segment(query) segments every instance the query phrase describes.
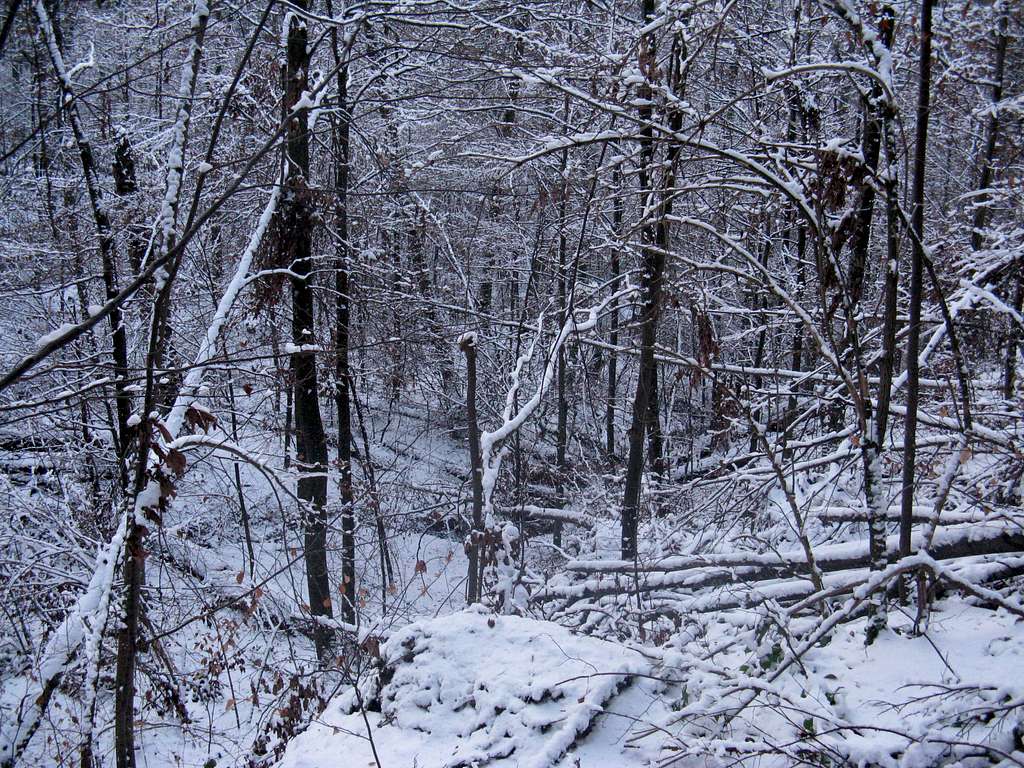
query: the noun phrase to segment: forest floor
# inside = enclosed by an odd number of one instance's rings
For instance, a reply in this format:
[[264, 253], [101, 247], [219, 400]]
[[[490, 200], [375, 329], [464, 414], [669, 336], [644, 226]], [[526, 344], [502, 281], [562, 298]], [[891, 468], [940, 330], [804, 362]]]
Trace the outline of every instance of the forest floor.
[[[360, 712], [352, 691], [339, 695], [313, 725], [290, 744], [281, 768], [324, 768], [344, 754], [352, 766], [447, 768], [485, 764], [521, 768], [647, 766], [670, 757], [683, 745], [672, 735], [673, 706], [682, 687], [700, 693], [705, 679], [745, 664], [747, 653], [741, 644], [716, 656], [715, 665], [703, 670], [678, 668], [679, 656], [580, 636], [549, 622], [468, 611], [415, 624], [394, 635], [382, 650], [385, 684], [364, 702], [378, 711]], [[836, 632], [829, 644], [807, 651], [800, 666], [776, 682], [766, 704], [755, 704], [743, 728], [755, 728], [770, 739], [777, 733], [782, 754], [759, 760], [760, 765], [793, 765], [797, 746], [782, 743], [786, 727], [795, 724], [810, 736], [843, 727], [845, 752], [834, 757], [851, 765], [931, 766], [946, 746], [939, 742], [908, 747], [907, 735], [946, 730], [959, 708], [958, 698], [978, 689], [992, 700], [1019, 701], [1024, 691], [1024, 624], [1003, 612], [993, 612], [952, 598], [939, 604], [926, 634], [910, 637], [910, 616], [894, 615], [891, 629], [865, 647], [863, 620], [851, 621]], [[719, 754], [685, 760], [682, 765], [727, 765], [743, 753], [722, 742]], [[735, 634], [735, 626], [723, 617], [711, 625], [701, 644], [717, 645]], [[1002, 742], [1012, 753], [1012, 723], [1003, 723]], [[781, 698], [803, 702], [801, 710], [778, 705]], [[709, 713], [719, 703], [707, 701]]]
[[[335, 765], [388, 768], [528, 767], [603, 768], [661, 765], [728, 766], [749, 758], [759, 765], [871, 765], [916, 768], [957, 760], [972, 766], [972, 744], [984, 742], [988, 754], [1022, 751], [1019, 715], [1024, 698], [1024, 620], [951, 592], [937, 602], [925, 632], [915, 636], [910, 608], [891, 612], [889, 628], [868, 647], [863, 614], [839, 623], [826, 637], [809, 643], [822, 617], [783, 617], [776, 603], [694, 613], [678, 623], [626, 632], [619, 622], [585, 635], [579, 628], [609, 605], [585, 607], [571, 621], [547, 605], [531, 606], [525, 616], [498, 615], [464, 603], [466, 561], [461, 534], [445, 529], [445, 516], [468, 495], [465, 446], [427, 409], [411, 404], [377, 411], [366, 423], [393, 574], [389, 584], [383, 573], [373, 517], [364, 509], [358, 533], [359, 653], [340, 645], [337, 670], [317, 674], [301, 559], [302, 537], [293, 502], [252, 465], [239, 467], [251, 519], [254, 562], [250, 568], [238, 507], [232, 459], [210, 456], [186, 476], [163, 526], [151, 536], [146, 578], [154, 607], [145, 635], [158, 638], [142, 656], [138, 722], [139, 766], [328, 768]], [[97, 660], [84, 654], [49, 709], [46, 738], [34, 741], [26, 764], [75, 765], [83, 715], [78, 689]], [[595, 490], [586, 491], [573, 506], [596, 521], [591, 531], [566, 525], [564, 548], [584, 561], [617, 558], [617, 529]], [[674, 525], [674, 538], [662, 536], [655, 519], [641, 538], [657, 550], [696, 551], [711, 537], [726, 549], [732, 546], [734, 519], [718, 529]], [[549, 533], [534, 533], [526, 545], [525, 564], [555, 585], [569, 583]], [[259, 428], [259, 409], [252, 409], [244, 449], [281, 474], [280, 436]], [[112, 752], [112, 680], [105, 670], [99, 680], [95, 741], [107, 759]], [[33, 688], [33, 669], [5, 672], [0, 703], [14, 712]], [[4, 490], [12, 509], [60, 502], [51, 488], [9, 485]], [[821, 481], [835, 500], [841, 478], [826, 472]], [[337, 526], [336, 480], [332, 475], [330, 517]], [[853, 541], [862, 533], [847, 526], [839, 540]], [[112, 643], [99, 649], [105, 662], [113, 655]], [[330, 570], [340, 573], [335, 547]]]

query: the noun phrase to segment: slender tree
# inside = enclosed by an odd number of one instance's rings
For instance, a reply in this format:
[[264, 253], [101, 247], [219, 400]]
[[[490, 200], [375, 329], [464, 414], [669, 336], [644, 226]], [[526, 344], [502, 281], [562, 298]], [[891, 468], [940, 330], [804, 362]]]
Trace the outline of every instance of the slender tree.
[[923, 268], [926, 256], [923, 249], [925, 206], [925, 181], [927, 165], [927, 143], [930, 112], [931, 73], [932, 19], [933, 0], [922, 0], [920, 14], [919, 63], [913, 175], [910, 193], [912, 241], [910, 282], [909, 287], [909, 312], [906, 341], [906, 413], [905, 417], [901, 500], [900, 555], [910, 555], [916, 475], [918, 410], [920, 393], [919, 372], [920, 338]]
[[[355, 622], [355, 592], [356, 588], [355, 507], [352, 470], [352, 428], [350, 370], [349, 358], [352, 281], [350, 267], [348, 197], [350, 154], [350, 115], [348, 99], [348, 65], [340, 46], [337, 25], [330, 30], [332, 51], [337, 74], [337, 110], [332, 116], [332, 136], [334, 147], [335, 272], [335, 332], [336, 336], [335, 385], [335, 400], [337, 413], [339, 481], [342, 505], [342, 616], [348, 622]], [[333, 5], [328, 1], [328, 12], [333, 16]]]
[[[292, 365], [294, 377], [294, 397], [296, 445], [295, 463], [299, 472], [298, 491], [303, 528], [309, 610], [313, 617], [333, 617], [329, 584], [326, 543], [327, 465], [327, 444], [320, 408], [316, 356], [315, 309], [313, 290], [312, 234], [314, 204], [309, 182], [310, 160], [309, 121], [310, 111], [304, 96], [309, 88], [308, 78], [310, 63], [307, 24], [302, 16], [293, 13], [289, 19], [287, 40], [284, 107], [287, 121], [286, 157], [287, 175], [281, 240], [290, 257], [292, 306]], [[330, 632], [318, 623], [314, 629], [316, 652], [322, 664], [328, 661], [330, 649]], [[306, 0], [298, 0], [297, 7], [307, 11]]]
[[[653, 216], [653, 221], [642, 228], [641, 305], [638, 318], [641, 336], [639, 370], [628, 437], [629, 447], [621, 520], [621, 551], [623, 559], [632, 560], [637, 556], [637, 535], [644, 456], [644, 437], [658, 408], [651, 406], [651, 400], [657, 398], [657, 364], [655, 352], [672, 212], [672, 196], [670, 190], [675, 186], [675, 167], [680, 147], [675, 141], [670, 141], [662, 178], [657, 180], [651, 84], [658, 70], [656, 35], [648, 26], [655, 13], [655, 0], [642, 0], [642, 17], [646, 26], [641, 35], [638, 49], [639, 69], [646, 77], [640, 88], [640, 180], [643, 216]], [[683, 37], [677, 33], [673, 41], [667, 78], [675, 98], [680, 99], [684, 74], [682, 68], [686, 58]], [[681, 126], [682, 115], [677, 102], [666, 111], [668, 128], [675, 133]]]

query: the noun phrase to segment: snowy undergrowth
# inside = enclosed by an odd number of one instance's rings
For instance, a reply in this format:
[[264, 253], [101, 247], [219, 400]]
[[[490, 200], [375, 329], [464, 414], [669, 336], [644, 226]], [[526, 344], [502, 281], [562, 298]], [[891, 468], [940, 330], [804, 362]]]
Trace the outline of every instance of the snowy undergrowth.
[[[139, 716], [140, 765], [274, 765], [293, 768], [347, 764], [391, 768], [474, 765], [603, 768], [659, 765], [874, 765], [905, 768], [946, 765], [991, 765], [1020, 746], [1024, 633], [1012, 617], [950, 597], [940, 604], [925, 637], [911, 637], [908, 618], [893, 613], [894, 629], [866, 648], [863, 618], [844, 620], [774, 677], [819, 623], [807, 611], [788, 620], [772, 600], [757, 608], [702, 612], [705, 604], [755, 592], [740, 569], [724, 568], [729, 581], [699, 589], [680, 582], [637, 594], [630, 587], [598, 600], [526, 605], [527, 618], [462, 612], [466, 560], [452, 510], [464, 481], [465, 448], [430, 421], [399, 410], [367, 420], [395, 573], [390, 589], [380, 571], [373, 517], [361, 506], [357, 540], [361, 639], [373, 636], [354, 665], [335, 675], [316, 675], [301, 565], [301, 530], [293, 503], [252, 467], [241, 467], [253, 528], [256, 567], [250, 571], [236, 511], [231, 457], [188, 455], [190, 470], [162, 530], [156, 532], [147, 580], [159, 598], [149, 618], [164, 636], [161, 651], [144, 655]], [[683, 511], [645, 519], [639, 564], [651, 566], [673, 557], [800, 553], [778, 491], [759, 496], [763, 481], [750, 466], [745, 476], [730, 476], [720, 510], [680, 503], [684, 489], [671, 499]], [[565, 526], [561, 553], [536, 525], [526, 538], [525, 563], [546, 589], [633, 582], [633, 576], [567, 573], [566, 557], [593, 562], [618, 558], [617, 477], [594, 472], [576, 488], [568, 508], [589, 524]], [[850, 469], [830, 468], [798, 478], [794, 488], [809, 511], [809, 532], [818, 557], [845, 556], [864, 539], [864, 522], [833, 522], [829, 515], [855, 513], [857, 488]], [[83, 662], [72, 669], [30, 758], [49, 765], [55, 755], [73, 763], [82, 713], [75, 691], [88, 671]], [[240, 442], [250, 454], [280, 469], [279, 438], [253, 421]], [[1, 709], [14, 713], [31, 687], [32, 659], [6, 677]], [[770, 597], [774, 586], [810, 586], [806, 577], [796, 572], [757, 584], [757, 596]], [[15, 490], [32, 521], [52, 491]], [[104, 676], [98, 698], [99, 722], [110, 721], [112, 681]], [[1005, 507], [972, 512], [994, 526], [1013, 522]], [[967, 469], [981, 482], [991, 458], [979, 453]], [[329, 511], [337, 533], [336, 481], [332, 476]], [[746, 493], [752, 518], [729, 506]], [[679, 625], [661, 611], [690, 606]], [[854, 569], [826, 575], [826, 580], [868, 576]], [[110, 731], [97, 738], [100, 754], [110, 756]], [[188, 722], [172, 710], [175, 686]], [[962, 523], [950, 512], [952, 525], [940, 526], [939, 539]], [[334, 539], [330, 571], [341, 572]], [[642, 578], [650, 588], [662, 577], [655, 571]], [[351, 684], [360, 680], [363, 713]], [[530, 501], [550, 504], [531, 486]], [[377, 641], [381, 643], [376, 673], [372, 666]]]
[[[302, 530], [295, 504], [281, 484], [294, 484], [294, 477], [282, 465], [280, 436], [266, 426], [268, 405], [255, 396], [246, 404], [238, 441], [232, 441], [219, 424], [206, 436], [239, 444], [248, 456], [273, 469], [277, 482], [245, 462], [239, 467], [252, 529], [255, 566], [250, 567], [240, 518], [232, 457], [207, 448], [186, 452], [188, 473], [177, 484], [177, 497], [149, 538], [144, 640], [159, 635], [141, 654], [137, 721], [139, 766], [261, 766], [276, 763], [276, 753], [358, 669], [317, 675], [302, 565]], [[381, 494], [394, 582], [382, 577], [373, 517], [361, 503], [357, 533], [357, 598], [362, 634], [386, 632], [421, 617], [462, 608], [466, 560], [459, 539], [415, 511], [432, 505], [458, 481], [450, 474], [460, 449], [427, 419], [395, 416], [366, 419]], [[0, 545], [6, 557], [35, 563], [30, 584], [60, 574], [60, 589], [36, 591], [35, 610], [18, 617], [23, 631], [5, 636], [0, 651], [0, 731], [12, 733], [17, 716], [37, 694], [40, 661], [49, 635], [41, 613], [57, 624], [85, 590], [104, 531], [97, 538], [62, 539], [69, 527], [55, 524], [68, 510], [87, 510], [88, 489], [50, 472], [1, 486], [6, 505], [20, 522], [5, 529]], [[23, 759], [25, 765], [77, 765], [85, 703], [80, 693], [96, 664], [83, 651], [72, 661], [39, 733]], [[98, 723], [112, 723], [113, 681], [107, 667], [100, 676], [96, 702]], [[337, 482], [332, 473], [329, 513], [332, 521], [330, 573], [340, 574]], [[97, 756], [112, 762], [112, 728], [100, 728], [95, 739]], [[114, 656], [113, 634], [109, 630], [99, 651], [105, 663]], [[367, 498], [360, 474], [360, 499]]]
[[[660, 673], [683, 681], [670, 691], [678, 700], [677, 710], [639, 731], [662, 746], [662, 765], [730, 765], [748, 759], [759, 765], [882, 766], [889, 768], [924, 768], [928, 766], [1017, 765], [1024, 756], [1022, 733], [1024, 698], [1024, 621], [1004, 611], [973, 605], [958, 596], [939, 602], [926, 631], [914, 636], [912, 616], [901, 611], [890, 616], [890, 629], [865, 646], [865, 618], [841, 623], [821, 641], [800, 647], [818, 622], [808, 618], [768, 630], [767, 612], [718, 616], [690, 625], [666, 646]], [[772, 674], [799, 651], [797, 660], [777, 677]]]
[[[603, 765], [616, 765], [623, 757], [612, 733], [593, 733], [594, 721], [634, 684], [635, 675], [650, 675], [651, 661], [637, 650], [571, 632], [552, 623], [512, 616], [489, 615], [484, 609], [469, 609], [459, 613], [413, 624], [397, 632], [381, 647], [378, 672], [364, 684], [360, 697], [351, 691], [334, 700], [319, 722], [293, 741], [280, 768], [307, 768], [329, 765], [336, 755], [347, 754], [355, 765], [375, 765], [374, 748], [382, 766], [418, 766], [422, 768], [498, 765], [538, 768], [575, 764], [573, 747], [592, 737], [606, 746]], [[367, 711], [365, 722], [359, 709], [360, 698]]]
[[1024, 621], [952, 597], [939, 603], [926, 633], [912, 636], [910, 616], [895, 614], [891, 629], [866, 647], [863, 619], [842, 623], [772, 681], [772, 673], [817, 624], [809, 620], [795, 621], [782, 632], [770, 628], [765, 613], [720, 615], [688, 624], [661, 648], [636, 649], [577, 634], [549, 622], [468, 611], [407, 626], [381, 647], [378, 673], [367, 680], [359, 698], [352, 690], [335, 699], [317, 722], [290, 744], [280, 768], [319, 768], [345, 754], [348, 765], [453, 768], [457, 766], [610, 768], [614, 766], [732, 766], [743, 762], [763, 766], [882, 766], [889, 768], [989, 765], [1023, 759], [1021, 714], [1024, 697]]

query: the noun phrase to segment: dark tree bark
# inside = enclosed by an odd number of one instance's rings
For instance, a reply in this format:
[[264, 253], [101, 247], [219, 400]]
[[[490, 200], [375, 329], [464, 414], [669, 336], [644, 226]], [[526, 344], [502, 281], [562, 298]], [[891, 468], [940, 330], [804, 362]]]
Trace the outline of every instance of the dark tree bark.
[[[113, 170], [116, 194], [126, 203], [130, 204], [137, 191], [137, 184], [133, 146], [127, 133], [123, 132], [115, 146]], [[137, 275], [141, 272], [143, 255], [145, 250], [146, 228], [132, 218], [127, 224], [127, 251], [128, 263], [133, 275]]]
[[[608, 352], [607, 395], [605, 416], [606, 446], [606, 453], [609, 458], [615, 457], [615, 416], [617, 392], [618, 360], [616, 351], [612, 349]], [[621, 193], [622, 181], [621, 165], [617, 163], [613, 171], [612, 184], [615, 194], [613, 206], [613, 226], [616, 237], [622, 235], [623, 215], [623, 206]], [[612, 280], [611, 290], [615, 292], [619, 291], [621, 270], [620, 259], [620, 251], [617, 244], [611, 249], [610, 268]], [[619, 343], [619, 311], [617, 307], [611, 311], [609, 342], [614, 349]]]
[[283, 469], [289, 469], [291, 465], [291, 459], [294, 409], [293, 405], [294, 385], [293, 358], [289, 355], [287, 369], [283, 371], [286, 394], [285, 411], [285, 419], [283, 439]]
[[919, 362], [922, 289], [924, 255], [923, 250], [924, 222], [924, 191], [930, 100], [932, 21], [933, 0], [922, 0], [919, 63], [918, 93], [912, 187], [910, 196], [912, 239], [911, 270], [909, 293], [909, 312], [906, 347], [907, 395], [904, 436], [901, 504], [900, 553], [903, 557], [910, 555], [915, 476], [917, 419], [919, 398]]
[[467, 603], [475, 603], [480, 601], [481, 577], [480, 541], [483, 535], [483, 472], [480, 436], [476, 403], [477, 374], [476, 367], [476, 340], [474, 335], [466, 335], [460, 341], [460, 348], [466, 358], [467, 372], [467, 428], [471, 461], [472, 515], [472, 529], [469, 534], [468, 545]]
[[[565, 489], [564, 484], [567, 464], [566, 455], [569, 406], [566, 395], [566, 359], [564, 345], [560, 345], [557, 354], [557, 413], [556, 436], [556, 463], [558, 475], [558, 507], [565, 507]], [[567, 236], [566, 229], [567, 201], [569, 186], [566, 177], [568, 158], [568, 150], [564, 149], [561, 156], [561, 191], [559, 202], [558, 274], [559, 327], [563, 327], [568, 316], [567, 273]], [[559, 548], [562, 543], [562, 523], [556, 521], [553, 533], [553, 544]], [[566, 97], [565, 111], [568, 124], [568, 97]]]
[[[869, 97], [864, 107], [865, 113], [861, 146], [865, 167], [869, 177], [862, 187], [858, 205], [854, 217], [854, 227], [851, 246], [851, 259], [848, 278], [850, 301], [856, 307], [861, 301], [866, 273], [876, 195], [876, 188], [870, 177], [877, 171], [882, 141], [884, 113], [884, 93], [879, 83], [873, 82]], [[880, 36], [884, 46], [890, 49], [893, 29], [893, 10], [886, 5], [880, 12]]]
[[[651, 399], [656, 398], [657, 374], [655, 348], [665, 267], [665, 255], [669, 245], [669, 220], [672, 206], [670, 192], [674, 184], [674, 171], [679, 149], [678, 143], [670, 142], [659, 191], [655, 190], [655, 147], [652, 124], [653, 112], [651, 105], [652, 90], [646, 79], [640, 94], [643, 105], [639, 107], [639, 117], [642, 125], [640, 143], [641, 162], [639, 175], [642, 195], [652, 202], [657, 198], [657, 209], [654, 223], [643, 227], [642, 272], [640, 279], [641, 305], [638, 318], [641, 331], [641, 342], [638, 381], [633, 404], [631, 425], [628, 432], [629, 456], [627, 463], [621, 521], [621, 550], [623, 559], [635, 559], [637, 552], [637, 535], [644, 457], [644, 436], [650, 423]], [[641, 37], [639, 53], [639, 69], [651, 78], [657, 65], [655, 32], [646, 30]], [[668, 81], [679, 97], [683, 78], [681, 64], [685, 59], [681, 38], [677, 37], [673, 45]], [[642, 0], [643, 23], [648, 24], [655, 14], [655, 0]], [[668, 124], [674, 131], [680, 128], [682, 115], [674, 108], [668, 111]], [[643, 205], [641, 209], [648, 212], [654, 205]]]
[[[331, 28], [331, 45], [337, 71], [337, 111], [333, 118], [334, 166], [334, 208], [337, 237], [335, 255], [335, 318], [336, 330], [335, 399], [338, 423], [338, 457], [342, 511], [342, 618], [353, 624], [356, 618], [355, 605], [356, 580], [355, 563], [355, 516], [352, 471], [352, 420], [350, 396], [350, 368], [349, 364], [351, 279], [349, 259], [348, 196], [348, 182], [350, 150], [350, 119], [347, 96], [348, 66], [344, 65], [339, 43], [337, 26]], [[333, 15], [332, 3], [328, 0], [328, 13]]]
[[[304, 533], [304, 553], [310, 613], [314, 616], [333, 617], [328, 575], [326, 545], [327, 447], [318, 394], [318, 382], [315, 352], [315, 308], [312, 287], [312, 256], [313, 202], [308, 183], [310, 160], [308, 129], [308, 108], [296, 109], [288, 123], [286, 155], [288, 170], [282, 240], [291, 251], [292, 286], [292, 340], [297, 351], [293, 355], [296, 456], [295, 462], [300, 474], [298, 489]], [[292, 16], [288, 30], [285, 109], [291, 113], [308, 87], [309, 54], [306, 24], [299, 16]], [[330, 634], [326, 628], [316, 625], [313, 635], [320, 663], [328, 662], [330, 648]], [[307, 7], [306, 0], [297, 0], [296, 4], [304, 11]]]
[[[143, 527], [134, 522], [129, 524], [129, 531], [125, 546], [123, 573], [125, 595], [122, 622], [117, 634], [117, 655], [115, 671], [115, 759], [117, 768], [132, 768], [136, 765], [134, 731], [135, 670], [138, 648], [138, 629], [141, 611], [141, 591], [144, 575]], [[139, 443], [139, 457], [148, 457], [151, 426], [147, 420], [141, 425]], [[136, 488], [140, 493], [145, 484], [145, 473], [140, 469], [136, 476]]]
[[656, 361], [651, 372], [650, 394], [647, 404], [647, 424], [648, 450], [651, 472], [660, 477], [665, 475], [666, 468], [664, 456], [664, 443], [661, 426], [660, 415], [659, 369]]

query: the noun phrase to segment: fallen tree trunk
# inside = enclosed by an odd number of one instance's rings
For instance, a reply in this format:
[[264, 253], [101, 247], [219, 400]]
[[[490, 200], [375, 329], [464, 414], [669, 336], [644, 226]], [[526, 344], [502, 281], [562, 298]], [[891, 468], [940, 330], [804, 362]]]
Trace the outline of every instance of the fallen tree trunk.
[[[847, 595], [866, 583], [872, 574], [866, 564], [865, 567], [826, 574], [823, 580], [824, 592], [819, 594], [808, 579], [784, 579], [732, 584], [711, 589], [699, 595], [682, 595], [670, 592], [651, 592], [642, 610], [645, 620], [661, 616], [683, 618], [694, 613], [710, 613], [718, 611], [755, 608], [769, 602], [785, 606], [792, 606], [806, 600], [809, 605], [819, 602], [821, 598]], [[943, 565], [956, 577], [974, 584], [990, 583], [1024, 574], [1024, 557], [1000, 557], [996, 555], [982, 555], [943, 561]], [[593, 601], [575, 603], [563, 609], [563, 614], [577, 614], [593, 611], [608, 612], [610, 597], [627, 601], [635, 599], [634, 592], [621, 592], [614, 595], [596, 596]]]
[[592, 529], [594, 524], [593, 520], [584, 514], [568, 509], [541, 507], [533, 505], [523, 505], [518, 508], [524, 516], [533, 519], [551, 520], [558, 522], [567, 522], [588, 529]]
[[[628, 591], [634, 594], [664, 589], [698, 589], [740, 582], [757, 582], [793, 576], [803, 576], [809, 573], [803, 549], [777, 553], [743, 552], [670, 557], [654, 563], [634, 564], [621, 561], [572, 561], [566, 568], [579, 573], [595, 574], [598, 578], [575, 584], [550, 586], [535, 593], [531, 598], [535, 603], [556, 599], [579, 599], [600, 597]], [[935, 560], [944, 560], [973, 556], [1024, 552], [1024, 528], [1000, 523], [957, 526], [939, 531], [928, 551]], [[870, 561], [868, 542], [862, 541], [818, 547], [815, 553], [816, 564], [822, 572], [831, 573], [858, 568], [867, 568]], [[887, 551], [893, 556], [898, 550], [898, 534], [887, 537]], [[911, 543], [915, 548], [923, 545], [923, 536], [918, 532]]]
[[[961, 512], [943, 511], [936, 524], [942, 526], [984, 523], [1009, 523], [1024, 529], [1024, 515], [993, 511]], [[834, 524], [861, 522], [867, 522], [868, 516], [866, 510], [851, 509], [823, 511], [815, 515], [816, 519], [823, 523]], [[917, 506], [914, 510], [912, 519], [915, 524], [931, 523], [932, 511], [929, 507]], [[886, 514], [886, 522], [896, 523], [900, 520], [899, 508], [893, 507]]]

